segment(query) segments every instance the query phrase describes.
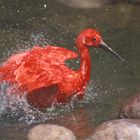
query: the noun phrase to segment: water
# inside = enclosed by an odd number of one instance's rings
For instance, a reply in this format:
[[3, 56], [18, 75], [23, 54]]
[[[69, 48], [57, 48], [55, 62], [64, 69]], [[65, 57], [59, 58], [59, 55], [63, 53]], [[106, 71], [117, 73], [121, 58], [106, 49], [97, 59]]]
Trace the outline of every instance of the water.
[[[119, 53], [120, 55], [125, 57], [132, 67], [134, 74], [132, 77], [119, 61], [111, 55], [99, 49], [90, 49], [90, 53], [92, 58], [92, 66], [91, 81], [86, 92], [86, 98], [82, 101], [77, 101], [74, 99], [67, 105], [60, 105], [48, 109], [43, 113], [37, 110], [32, 109], [27, 103], [24, 96], [21, 100], [17, 97], [8, 97], [4, 91], [4, 87], [1, 87], [0, 104], [0, 140], [25, 140], [27, 132], [33, 125], [43, 123], [49, 123], [58, 124], [70, 128], [78, 138], [79, 140], [83, 139], [90, 134], [96, 125], [106, 120], [117, 118], [119, 109], [123, 101], [130, 96], [139, 92], [140, 88], [140, 66], [139, 62], [140, 56], [140, 51], [139, 49], [140, 43], [139, 39], [140, 35], [140, 19], [139, 17], [140, 9], [138, 5], [126, 4], [120, 4], [108, 5], [93, 9], [73, 9], [55, 1], [47, 1], [43, 0], [37, 1], [30, 0], [30, 2], [23, 1], [10, 2], [6, 0], [4, 1], [0, 1], [1, 10], [0, 15], [0, 58], [1, 56], [0, 62], [2, 62], [9, 56], [14, 53], [29, 49], [30, 48], [37, 43], [41, 45], [48, 44], [54, 44], [58, 46], [63, 46], [69, 49], [76, 51], [74, 44], [74, 39], [81, 30], [87, 27], [92, 27], [97, 29], [101, 32], [106, 43]], [[78, 66], [77, 60], [70, 62], [70, 63], [74, 68]]]

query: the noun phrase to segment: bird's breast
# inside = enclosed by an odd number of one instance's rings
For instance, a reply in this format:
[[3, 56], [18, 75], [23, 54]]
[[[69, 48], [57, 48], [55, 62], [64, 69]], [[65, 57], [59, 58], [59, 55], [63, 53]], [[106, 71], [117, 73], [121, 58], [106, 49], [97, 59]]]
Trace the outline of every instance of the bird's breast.
[[79, 75], [75, 75], [75, 76], [72, 77], [72, 76], [66, 79], [64, 79], [64, 82], [63, 80], [61, 84], [60, 82], [60, 86], [61, 94], [66, 94], [67, 96], [71, 96], [81, 91], [85, 87], [86, 83], [86, 82], [83, 78], [83, 77]]

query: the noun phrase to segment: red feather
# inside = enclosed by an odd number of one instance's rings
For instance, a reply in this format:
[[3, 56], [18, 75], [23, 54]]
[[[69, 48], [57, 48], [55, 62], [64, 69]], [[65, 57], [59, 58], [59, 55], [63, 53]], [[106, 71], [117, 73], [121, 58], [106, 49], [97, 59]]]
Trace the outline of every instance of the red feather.
[[68, 73], [72, 71], [65, 65], [64, 66], [64, 61], [70, 58], [76, 58], [78, 55], [74, 52], [71, 51], [64, 48], [61, 48], [50, 46], [44, 48], [38, 47], [34, 47], [31, 51], [27, 53], [26, 57], [23, 58], [22, 62], [19, 67], [15, 70], [15, 79], [18, 83], [20, 86], [24, 86], [28, 91], [31, 91], [38, 88], [46, 86], [46, 87], [57, 83], [60, 83], [66, 75], [63, 75], [63, 73], [70, 74]]

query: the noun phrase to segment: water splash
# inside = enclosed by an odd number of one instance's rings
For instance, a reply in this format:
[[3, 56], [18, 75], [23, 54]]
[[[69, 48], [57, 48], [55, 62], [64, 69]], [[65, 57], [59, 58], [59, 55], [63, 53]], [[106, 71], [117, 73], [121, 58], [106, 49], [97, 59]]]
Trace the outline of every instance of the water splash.
[[91, 88], [91, 82], [87, 87], [85, 92], [85, 96], [83, 100], [79, 101], [80, 100], [77, 100], [76, 96], [73, 97], [69, 103], [65, 104], [52, 105], [52, 107], [46, 109], [46, 111], [42, 112], [37, 109], [35, 109], [31, 106], [28, 103], [26, 99], [26, 94], [25, 94], [21, 97], [20, 97], [16, 95], [10, 95], [6, 93], [6, 89], [8, 85], [4, 84], [3, 83], [0, 87], [0, 120], [3, 121], [1, 120], [17, 121], [28, 124], [39, 123], [44, 122], [55, 119], [56, 118], [59, 116], [59, 117], [63, 117], [64, 114], [72, 111], [76, 108], [79, 107], [83, 107], [87, 105], [93, 105], [94, 101], [95, 94], [93, 94], [93, 88]]
[[42, 46], [48, 45], [53, 43], [52, 42], [49, 38], [48, 40], [49, 37], [48, 34], [46, 30], [42, 30], [44, 31], [35, 32], [31, 33], [30, 36], [30, 42], [33, 46], [34, 45], [38, 44]]

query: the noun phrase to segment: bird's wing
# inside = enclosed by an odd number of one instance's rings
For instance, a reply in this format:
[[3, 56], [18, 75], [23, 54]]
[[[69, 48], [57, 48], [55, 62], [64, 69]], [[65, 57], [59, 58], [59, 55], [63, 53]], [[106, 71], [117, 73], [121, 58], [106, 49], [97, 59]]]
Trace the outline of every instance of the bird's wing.
[[24, 57], [25, 57], [28, 52], [21, 52], [23, 53], [19, 53], [12, 55], [9, 59], [8, 57], [7, 61], [5, 61], [3, 65], [11, 64], [16, 63], [17, 65], [20, 64], [23, 58]]
[[[36, 54], [40, 57], [45, 60], [45, 59], [48, 60], [58, 63], [62, 63], [66, 60], [72, 58], [77, 58], [78, 56], [78, 54], [72, 51], [65, 48], [52, 46], [45, 46], [44, 48], [36, 46], [34, 47], [33, 48], [30, 53], [35, 55]], [[39, 56], [38, 54], [40, 53], [41, 55]]]
[[0, 65], [0, 82], [7, 81], [15, 82], [13, 81], [15, 81], [15, 77], [14, 74], [15, 70], [19, 67], [22, 62], [23, 58], [25, 57], [28, 52], [22, 52], [24, 53], [19, 53], [12, 56], [5, 61], [2, 65], [1, 67]]
[[62, 73], [60, 69], [54, 65], [51, 65], [51, 64], [41, 60], [39, 60], [35, 62], [23, 62], [18, 68], [15, 72], [15, 79], [18, 83], [20, 87], [24, 87], [29, 91], [31, 91], [38, 88], [42, 87], [46, 86], [45, 87], [49, 86], [53, 84], [60, 83], [62, 79]]
[[63, 48], [53, 47], [50, 46], [48, 47], [43, 48], [39, 47], [35, 47], [24, 57], [20, 66], [15, 70], [14, 75], [15, 73], [15, 78], [19, 85], [24, 87], [29, 91], [31, 91], [41, 87], [45, 87], [49, 86], [53, 84], [61, 83], [64, 77], [64, 72], [66, 72], [64, 66], [64, 61], [70, 58], [74, 58], [77, 57], [77, 53], [73, 52]]

